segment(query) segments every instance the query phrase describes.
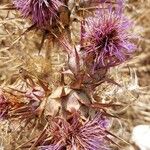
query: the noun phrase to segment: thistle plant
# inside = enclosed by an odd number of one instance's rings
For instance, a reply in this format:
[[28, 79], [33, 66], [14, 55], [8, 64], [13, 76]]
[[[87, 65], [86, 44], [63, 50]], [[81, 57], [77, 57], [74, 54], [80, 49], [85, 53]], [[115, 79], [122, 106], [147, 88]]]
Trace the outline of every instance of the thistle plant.
[[[17, 73], [12, 74], [8, 82], [4, 82], [1, 86], [0, 101], [0, 117], [4, 120], [8, 120], [12, 126], [19, 123], [22, 128], [19, 130], [20, 134], [24, 134], [23, 129], [26, 133], [28, 140], [20, 140], [22, 144], [16, 144], [15, 148], [25, 149], [56, 150], [109, 150], [113, 147], [120, 147], [119, 141], [125, 142], [122, 138], [114, 134], [111, 128], [112, 124], [112, 118], [118, 119], [120, 117], [112, 111], [123, 106], [122, 102], [106, 101], [101, 97], [110, 98], [107, 94], [107, 88], [100, 96], [97, 92], [107, 84], [117, 87], [118, 90], [122, 88], [120, 84], [116, 81], [111, 72], [116, 67], [132, 58], [132, 54], [135, 50], [132, 34], [129, 30], [132, 22], [126, 18], [124, 14], [124, 2], [120, 0], [115, 1], [99, 0], [76, 1], [62, 0], [12, 0], [11, 4], [2, 6], [1, 11], [16, 11], [24, 21], [28, 22], [29, 25], [14, 43], [5, 48], [7, 52], [17, 57], [20, 64], [16, 67]], [[63, 62], [59, 62], [59, 66], [52, 66], [54, 57], [53, 53], [58, 56], [62, 52]], [[36, 30], [40, 30], [43, 35], [42, 42], [38, 44], [39, 33]], [[34, 45], [40, 45], [41, 51], [33, 50]], [[28, 38], [27, 31], [31, 31]], [[26, 42], [32, 42], [29, 46]], [[20, 50], [16, 49], [20, 44]], [[18, 56], [23, 59], [19, 60]], [[35, 40], [32, 36], [36, 36]], [[47, 46], [43, 45], [47, 42]], [[59, 53], [56, 49], [60, 49]], [[15, 17], [19, 16], [16, 13]], [[29, 50], [30, 45], [32, 50]], [[4, 53], [2, 49], [2, 56]]]

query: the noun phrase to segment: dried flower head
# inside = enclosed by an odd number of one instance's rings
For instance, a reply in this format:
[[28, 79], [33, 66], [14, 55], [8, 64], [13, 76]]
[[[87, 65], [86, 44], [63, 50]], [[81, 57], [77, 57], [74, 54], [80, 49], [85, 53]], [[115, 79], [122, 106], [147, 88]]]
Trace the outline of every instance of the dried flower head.
[[48, 26], [52, 25], [53, 21], [56, 21], [58, 17], [58, 15], [59, 7], [63, 5], [61, 1], [59, 0], [13, 0], [13, 2], [16, 8], [20, 10], [23, 16], [23, 17], [28, 18], [26, 17], [31, 17], [33, 24], [35, 24], [40, 27]]
[[66, 121], [64, 119], [56, 118], [52, 121], [51, 120], [50, 130], [52, 139], [51, 142], [53, 142], [49, 145], [39, 147], [43, 150], [51, 150], [51, 148], [57, 149], [60, 150], [64, 148], [65, 148], [68, 150], [74, 149], [87, 150], [98, 150], [102, 149], [105, 150], [109, 149], [107, 145], [106, 144], [105, 137], [107, 137], [107, 132], [106, 134], [105, 130], [107, 127], [107, 121], [101, 114], [97, 114], [94, 118], [88, 121], [83, 123], [80, 119], [79, 116], [79, 114], [74, 114], [73, 117]]
[[107, 68], [120, 64], [129, 58], [130, 58], [131, 52], [132, 54], [136, 46], [130, 40], [134, 37], [127, 31], [129, 30], [131, 26], [131, 22], [122, 14], [122, 7], [123, 9], [122, 5], [120, 9], [114, 9], [110, 7], [109, 9], [98, 10], [95, 14], [95, 17], [90, 17], [86, 20], [86, 24], [84, 28], [85, 33], [83, 33], [83, 38], [86, 42], [84, 49], [86, 53], [87, 58], [89, 59], [93, 59], [94, 69], [95, 70], [104, 67], [109, 67]]

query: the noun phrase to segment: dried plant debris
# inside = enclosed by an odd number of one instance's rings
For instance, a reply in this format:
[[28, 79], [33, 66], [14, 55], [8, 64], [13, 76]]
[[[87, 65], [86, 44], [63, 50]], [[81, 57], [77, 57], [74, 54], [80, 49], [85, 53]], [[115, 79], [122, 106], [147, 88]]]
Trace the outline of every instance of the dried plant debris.
[[[129, 145], [129, 136], [126, 129], [131, 130], [128, 126], [130, 124], [129, 117], [132, 117], [136, 108], [143, 104], [140, 100], [143, 94], [148, 95], [147, 91], [149, 87], [141, 87], [138, 77], [138, 70], [141, 66], [137, 70], [135, 62], [139, 65], [138, 57], [133, 57], [136, 53], [140, 53], [137, 49], [142, 49], [144, 42], [148, 42], [148, 39], [145, 40], [140, 34], [136, 32], [136, 27], [141, 29], [139, 21], [143, 20], [142, 7], [148, 8], [143, 4], [140, 9], [136, 9], [139, 2], [129, 2], [127, 3], [123, 0], [9, 0], [2, 0], [0, 3], [0, 99], [0, 139], [1, 147], [5, 149], [54, 150], [95, 150], [126, 149]], [[148, 114], [142, 109], [139, 113], [143, 115], [148, 121]], [[146, 35], [149, 30], [147, 26], [147, 31], [143, 31], [142, 35]], [[135, 19], [137, 14], [141, 14], [141, 18]], [[149, 56], [143, 54], [143, 60]], [[132, 17], [127, 13], [133, 12]], [[131, 109], [135, 110], [130, 114]], [[126, 136], [121, 135], [124, 132]]]

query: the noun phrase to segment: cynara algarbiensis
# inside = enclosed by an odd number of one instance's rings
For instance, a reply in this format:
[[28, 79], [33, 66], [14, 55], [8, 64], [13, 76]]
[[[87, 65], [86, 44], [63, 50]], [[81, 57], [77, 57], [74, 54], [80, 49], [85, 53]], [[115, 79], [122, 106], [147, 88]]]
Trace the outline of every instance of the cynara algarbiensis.
[[122, 13], [122, 8], [113, 10], [112, 8], [108, 8], [110, 9], [97, 10], [94, 17], [89, 17], [86, 21], [85, 25], [83, 26], [84, 30], [84, 33], [82, 34], [83, 38], [86, 42], [84, 48], [87, 58], [91, 60], [91, 57], [93, 60], [94, 70], [99, 69], [103, 67], [107, 67], [107, 68], [118, 65], [127, 60], [135, 50], [135, 46], [131, 41], [132, 37], [133, 38], [132, 34], [128, 32], [131, 27], [131, 21], [128, 20]]
[[32, 22], [38, 26], [41, 27], [52, 25], [52, 22], [57, 20], [58, 19], [58, 15], [59, 7], [63, 5], [63, 3], [59, 0], [13, 0], [13, 2], [16, 8], [20, 10], [24, 18], [31, 17]]
[[51, 139], [52, 143], [49, 145], [40, 147], [41, 150], [61, 150], [65, 149], [72, 150], [101, 150], [99, 149], [107, 150], [109, 149], [107, 145], [106, 146], [106, 142], [105, 138], [107, 138], [107, 134], [105, 131], [108, 126], [107, 121], [101, 114], [97, 114], [93, 119], [88, 121], [84, 123], [82, 123], [78, 115], [76, 113], [71, 120], [70, 118], [67, 122], [63, 119], [58, 118], [52, 121], [51, 122], [51, 129], [50, 129], [52, 140]]

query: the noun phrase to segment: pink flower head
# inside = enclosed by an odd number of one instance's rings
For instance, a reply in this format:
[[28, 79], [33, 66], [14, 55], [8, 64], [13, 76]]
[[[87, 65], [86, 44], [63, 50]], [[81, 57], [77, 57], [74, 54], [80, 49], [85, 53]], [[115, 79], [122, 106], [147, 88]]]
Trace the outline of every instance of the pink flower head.
[[100, 10], [97, 11], [94, 17], [89, 17], [86, 21], [86, 25], [83, 26], [84, 30], [84, 32], [82, 35], [85, 42], [86, 40], [86, 44], [83, 49], [85, 50], [87, 58], [93, 59], [94, 70], [99, 69], [103, 67], [110, 67], [118, 65], [122, 63], [127, 60], [134, 51], [135, 47], [135, 45], [130, 40], [134, 37], [127, 31], [131, 28], [131, 23], [128, 19], [123, 16], [122, 11], [123, 5], [122, 7], [123, 2], [121, 0], [119, 5], [120, 9], [117, 9], [113, 10], [112, 8]]
[[47, 26], [52, 25], [53, 21], [56, 21], [58, 13], [59, 7], [63, 5], [61, 1], [59, 0], [13, 0], [13, 2], [16, 8], [20, 10], [23, 16], [23, 17], [27, 18], [27, 17], [31, 16], [31, 17], [33, 24], [35, 24], [40, 27], [44, 27], [45, 25]]
[[98, 114], [91, 120], [86, 122], [84, 125], [79, 128], [79, 131], [77, 135], [76, 134], [76, 139], [74, 139], [76, 145], [81, 145], [82, 148], [86, 150], [101, 150], [99, 149], [107, 150], [109, 149], [106, 143], [105, 138], [106, 136], [107, 138], [107, 134], [105, 132], [106, 129], [108, 124], [107, 124], [108, 122], [102, 115]]
[[97, 114], [94, 118], [84, 123], [81, 121], [78, 114], [75, 114], [72, 118], [67, 121], [66, 121], [63, 119], [58, 119], [53, 122], [51, 120], [51, 128], [50, 130], [52, 139], [52, 143], [49, 145], [40, 147], [41, 150], [61, 150], [65, 149], [72, 150], [74, 149], [79, 150], [101, 150], [99, 149], [107, 150], [109, 149], [107, 145], [106, 144], [105, 137], [107, 137], [107, 133], [105, 133], [105, 129], [107, 128], [107, 123], [106, 118], [104, 118], [101, 114]]

